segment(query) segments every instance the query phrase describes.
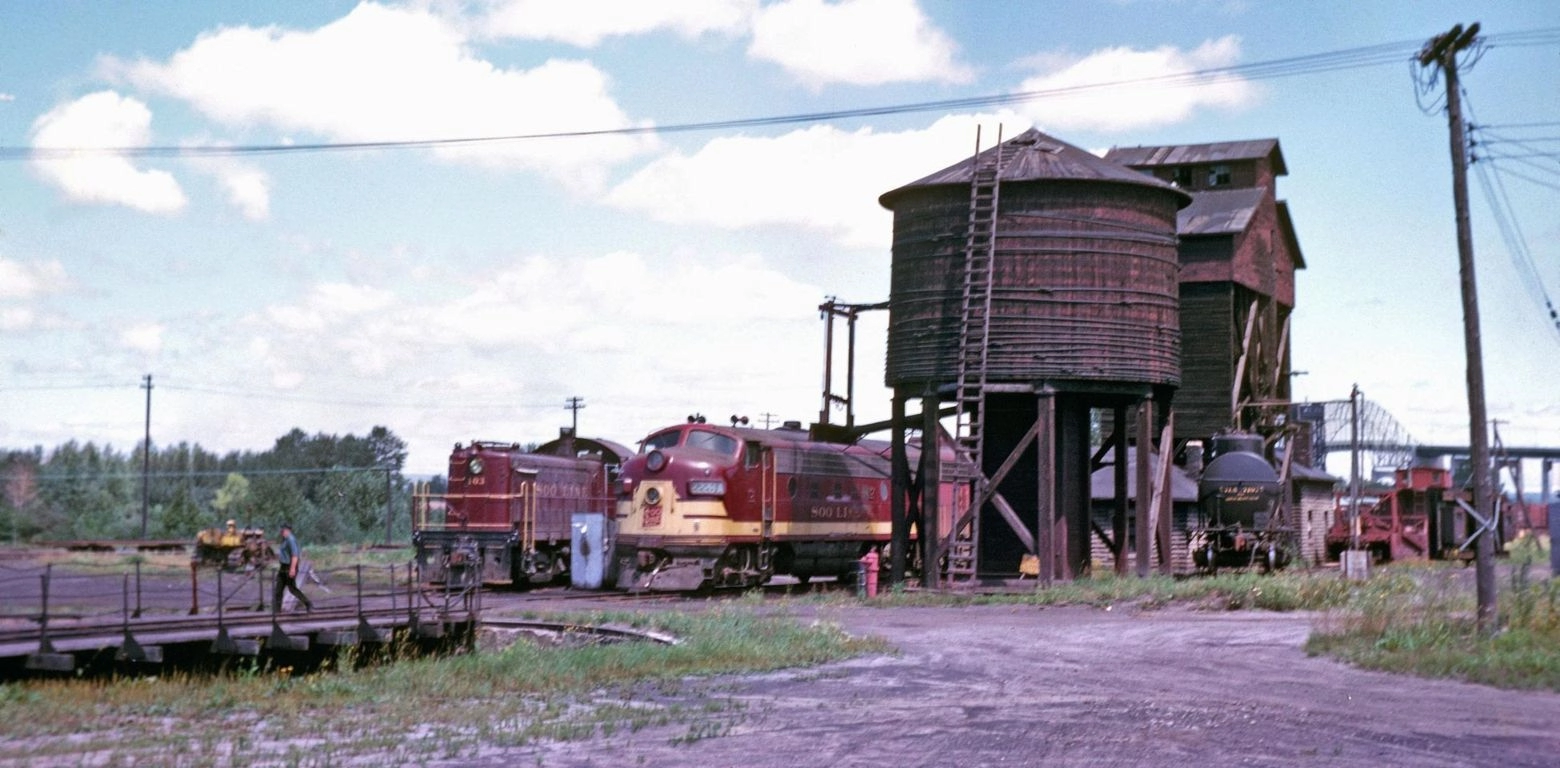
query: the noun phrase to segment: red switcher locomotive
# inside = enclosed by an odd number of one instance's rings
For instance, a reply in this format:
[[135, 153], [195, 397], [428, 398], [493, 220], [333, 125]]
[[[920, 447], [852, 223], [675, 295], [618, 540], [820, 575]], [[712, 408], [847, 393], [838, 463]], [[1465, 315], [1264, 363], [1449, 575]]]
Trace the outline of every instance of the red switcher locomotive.
[[[860, 441], [848, 444], [815, 441], [794, 421], [776, 430], [725, 427], [701, 423], [688, 423], [659, 430], [643, 440], [640, 453], [623, 463], [621, 493], [616, 512], [617, 587], [630, 590], [681, 591], [711, 588], [738, 588], [764, 584], [776, 575], [791, 575], [804, 582], [814, 576], [855, 576], [858, 559], [872, 549], [881, 552], [891, 543], [891, 445], [885, 441]], [[967, 500], [967, 486], [944, 484], [939, 507], [948, 517], [958, 501]], [[910, 448], [910, 465], [918, 462], [918, 448]], [[945, 449], [944, 462], [954, 461], [953, 450]]]
[[450, 457], [447, 494], [437, 495], [420, 488], [414, 496], [414, 545], [423, 580], [462, 586], [508, 581], [520, 586], [549, 583], [566, 575], [570, 564], [571, 518], [577, 512], [593, 512], [608, 520], [617, 494], [617, 467], [632, 451], [614, 442], [571, 437], [566, 430], [563, 436], [526, 453], [519, 444], [482, 441], [456, 445]]

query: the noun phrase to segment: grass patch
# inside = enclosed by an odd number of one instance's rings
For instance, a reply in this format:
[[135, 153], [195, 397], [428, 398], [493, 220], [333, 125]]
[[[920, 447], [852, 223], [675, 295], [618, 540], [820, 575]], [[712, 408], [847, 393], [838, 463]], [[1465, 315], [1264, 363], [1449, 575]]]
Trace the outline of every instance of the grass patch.
[[1367, 668], [1426, 677], [1454, 679], [1512, 689], [1560, 691], [1560, 587], [1554, 579], [1535, 580], [1531, 575], [1533, 565], [1548, 560], [1547, 551], [1530, 538], [1517, 542], [1501, 569], [1510, 574], [1498, 588], [1499, 631], [1490, 637], [1477, 631], [1474, 580], [1468, 570], [1442, 564], [1391, 567], [1395, 579], [1380, 583], [1380, 575], [1363, 585], [1347, 605], [1326, 614], [1305, 646], [1309, 654], [1331, 656]]
[[1271, 575], [1228, 571], [1210, 577], [1178, 578], [1158, 575], [1140, 579], [1134, 576], [1121, 577], [1108, 573], [1019, 593], [964, 594], [916, 591], [893, 587], [868, 604], [878, 608], [977, 605], [1091, 606], [1101, 608], [1118, 606], [1151, 609], [1175, 604], [1215, 610], [1264, 610], [1277, 611], [1316, 610], [1342, 606], [1350, 599], [1351, 585], [1339, 579], [1335, 572], [1294, 571]]
[[414, 658], [390, 665], [357, 669], [345, 659], [330, 673], [301, 676], [250, 669], [219, 679], [185, 677], [98, 682], [36, 681], [0, 685], [0, 763], [63, 760], [97, 765], [164, 764], [191, 765], [330, 765], [366, 759], [409, 764], [474, 756], [480, 749], [638, 732], [652, 726], [674, 726], [670, 743], [689, 743], [723, 734], [746, 717], [742, 705], [718, 695], [710, 676], [809, 665], [887, 649], [880, 641], [855, 639], [828, 625], [803, 626], [790, 619], [765, 617], [740, 604], [695, 614], [600, 614], [566, 617], [575, 622], [628, 624], [669, 632], [684, 639], [677, 647], [642, 642], [550, 649], [522, 641], [500, 651], [434, 659]]

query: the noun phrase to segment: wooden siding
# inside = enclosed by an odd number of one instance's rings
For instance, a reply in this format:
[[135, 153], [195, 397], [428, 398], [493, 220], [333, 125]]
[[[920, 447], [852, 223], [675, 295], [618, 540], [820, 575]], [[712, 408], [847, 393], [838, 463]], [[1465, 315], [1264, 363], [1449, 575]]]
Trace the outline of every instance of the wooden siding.
[[[1037, 380], [1142, 383], [1173, 386], [1179, 382], [1178, 262], [1175, 220], [1180, 193], [1162, 188], [1110, 182], [1010, 182], [1002, 185], [994, 259], [987, 381], [1030, 383]], [[897, 191], [890, 291], [886, 384], [895, 387], [957, 381], [969, 189], [945, 186]]]
[[1182, 385], [1175, 395], [1176, 429], [1178, 435], [1195, 439], [1204, 439], [1230, 426], [1230, 393], [1239, 356], [1242, 330], [1236, 328], [1237, 311], [1234, 305], [1234, 285], [1230, 283], [1196, 283], [1181, 285], [1182, 367]]
[[1299, 526], [1299, 557], [1306, 565], [1317, 566], [1325, 563], [1327, 554], [1325, 536], [1335, 520], [1336, 504], [1332, 486], [1326, 483], [1298, 481], [1294, 483], [1293, 504]]

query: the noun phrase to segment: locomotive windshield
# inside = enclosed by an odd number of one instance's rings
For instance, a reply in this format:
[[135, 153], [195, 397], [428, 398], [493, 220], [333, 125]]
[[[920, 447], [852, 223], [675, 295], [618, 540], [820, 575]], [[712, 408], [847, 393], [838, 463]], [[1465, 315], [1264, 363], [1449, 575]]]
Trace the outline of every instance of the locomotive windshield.
[[669, 430], [646, 439], [640, 450], [641, 453], [647, 453], [652, 450], [673, 447], [677, 445], [681, 437], [681, 432], [678, 430]]
[[731, 456], [735, 456], [739, 444], [737, 440], [729, 436], [717, 433], [700, 430], [689, 431], [685, 445], [690, 448], [697, 448]]
[[741, 445], [736, 438], [715, 432], [697, 429], [688, 431], [685, 441], [682, 430], [673, 429], [652, 436], [646, 440], [640, 450], [641, 455], [653, 450], [669, 448], [681, 445], [685, 447], [709, 451], [729, 456], [736, 456]]

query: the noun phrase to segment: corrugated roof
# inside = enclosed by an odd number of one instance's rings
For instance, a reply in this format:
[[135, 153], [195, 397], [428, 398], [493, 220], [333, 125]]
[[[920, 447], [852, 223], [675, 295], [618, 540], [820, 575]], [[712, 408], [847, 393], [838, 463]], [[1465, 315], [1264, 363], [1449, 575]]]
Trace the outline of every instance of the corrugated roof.
[[1203, 191], [1192, 194], [1192, 203], [1178, 213], [1177, 232], [1182, 236], [1233, 234], [1243, 232], [1249, 224], [1258, 206], [1264, 198], [1265, 190], [1258, 188], [1241, 188]]
[[[1000, 145], [1003, 161], [1000, 177], [1002, 183], [1049, 180], [1062, 181], [1104, 181], [1146, 186], [1175, 192], [1182, 196], [1184, 206], [1187, 199], [1186, 193], [1153, 177], [1108, 160], [1031, 128]], [[881, 195], [879, 201], [884, 207], [892, 209], [892, 200], [910, 189], [949, 185], [968, 186], [972, 183], [974, 168], [978, 165], [989, 165], [996, 161], [999, 147], [993, 147], [972, 158], [953, 165]]]
[[1199, 164], [1268, 158], [1271, 162], [1273, 175], [1288, 175], [1277, 138], [1185, 145], [1123, 147], [1112, 148], [1104, 157], [1108, 160], [1135, 168]]
[[[1198, 502], [1198, 485], [1181, 467], [1171, 464], [1170, 471], [1172, 500], [1178, 502]], [[1095, 500], [1107, 500], [1115, 498], [1115, 470], [1113, 465], [1109, 464], [1093, 472], [1091, 476], [1091, 498]], [[1126, 451], [1128, 468], [1127, 477], [1127, 494], [1130, 499], [1137, 495], [1136, 449], [1130, 449]], [[1158, 451], [1150, 451], [1150, 465], [1157, 472], [1159, 460]], [[1108, 462], [1114, 462], [1114, 448], [1110, 448], [1102, 459]], [[1158, 484], [1157, 480], [1151, 477], [1151, 482]]]

